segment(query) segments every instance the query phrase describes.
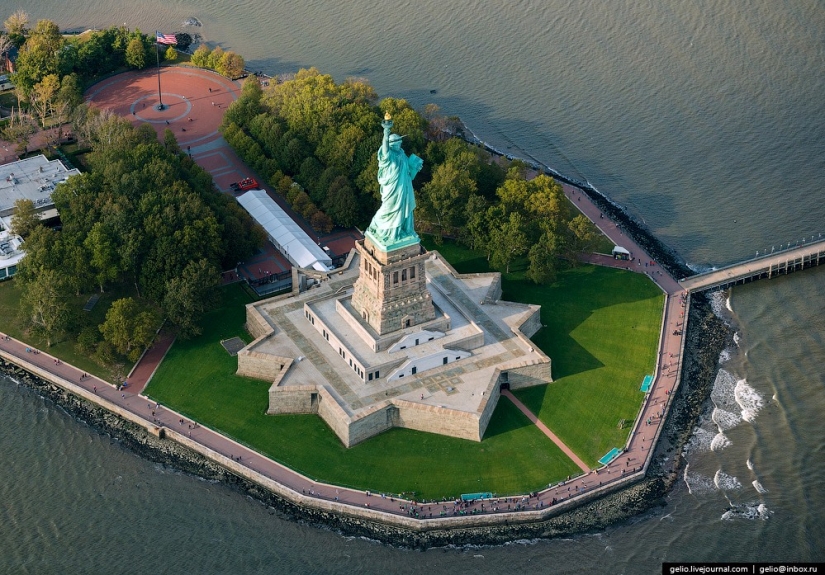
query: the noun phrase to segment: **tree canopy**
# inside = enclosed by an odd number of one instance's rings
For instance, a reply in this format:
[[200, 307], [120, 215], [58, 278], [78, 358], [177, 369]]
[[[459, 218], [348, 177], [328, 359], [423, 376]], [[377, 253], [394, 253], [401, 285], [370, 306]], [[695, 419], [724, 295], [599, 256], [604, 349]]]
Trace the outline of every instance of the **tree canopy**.
[[[331, 225], [366, 227], [380, 202], [377, 180], [377, 152], [381, 139], [380, 122], [385, 113], [392, 115], [395, 133], [404, 134], [404, 152], [419, 154], [426, 162], [415, 183], [417, 191], [416, 225], [419, 231], [433, 233], [439, 242], [445, 235], [486, 251], [493, 266], [506, 271], [515, 258], [528, 258], [528, 276], [538, 283], [552, 282], [559, 266], [575, 264], [576, 251], [590, 248], [598, 234], [588, 219], [576, 215], [557, 182], [542, 174], [528, 181], [524, 163], [495, 158], [485, 150], [454, 136], [460, 122], [442, 117], [437, 108], [429, 105], [421, 115], [403, 99], [387, 98], [380, 100], [365, 79], [350, 78], [341, 83], [311, 67], [263, 88], [255, 77], [246, 80], [240, 97], [227, 109], [222, 127], [224, 137], [250, 166], [260, 173], [317, 231], [326, 231]], [[205, 47], [200, 57], [205, 59], [210, 55]]]
[[[24, 244], [27, 255], [21, 262], [18, 275], [26, 290], [39, 283], [44, 272], [51, 271], [66, 279], [62, 285], [67, 292], [81, 293], [96, 289], [103, 291], [116, 284], [133, 286], [135, 295], [155, 304], [184, 335], [197, 333], [199, 317], [213, 301], [210, 289], [219, 281], [219, 269], [231, 268], [251, 255], [264, 241], [263, 231], [233, 199], [216, 191], [208, 175], [179, 149], [169, 150], [159, 142], [152, 128], [133, 128], [127, 120], [104, 114], [92, 113], [89, 117], [92, 151], [88, 156], [89, 172], [76, 176], [57, 186], [53, 194], [54, 203], [61, 215], [62, 230], [56, 231], [36, 226]], [[187, 298], [197, 298], [184, 304], [180, 301]]]

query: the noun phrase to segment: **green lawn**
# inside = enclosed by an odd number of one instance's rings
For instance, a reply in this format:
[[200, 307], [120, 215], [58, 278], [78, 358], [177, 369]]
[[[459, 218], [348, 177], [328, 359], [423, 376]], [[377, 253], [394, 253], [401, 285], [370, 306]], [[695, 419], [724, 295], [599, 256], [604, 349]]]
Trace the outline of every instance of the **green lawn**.
[[493, 416], [483, 442], [479, 443], [404, 429], [393, 429], [347, 450], [321, 419], [314, 415], [266, 416], [268, 382], [236, 376], [237, 359], [229, 356], [220, 345], [220, 340], [235, 336], [250, 340], [243, 327], [245, 317], [243, 304], [251, 300], [238, 285], [223, 289], [222, 306], [206, 317], [204, 333], [196, 339], [176, 342], [145, 391], [150, 397], [253, 448], [265, 455], [318, 480], [389, 493], [414, 492], [421, 498], [453, 497], [466, 492], [489, 491], [500, 493], [521, 493], [538, 489], [548, 483], [578, 472], [578, 468], [548, 440], [508, 401], [500, 402]]
[[[553, 431], [589, 465], [595, 466], [598, 459], [613, 447], [623, 447], [644, 396], [639, 390], [644, 375], [652, 373], [656, 359], [664, 296], [659, 288], [643, 274], [588, 265], [564, 271], [553, 286], [538, 286], [524, 278], [525, 261], [511, 266], [511, 274], [503, 274], [503, 299], [541, 305], [542, 329], [531, 339], [552, 359], [554, 383], [518, 391], [516, 395]], [[448, 242], [440, 246], [424, 241], [428, 248], [438, 250], [461, 272], [488, 271], [485, 255]], [[628, 424], [621, 430], [617, 425], [623, 418]]]
[[119, 370], [124, 376], [133, 367], [130, 363], [120, 366], [102, 365], [88, 355], [80, 352], [76, 349], [76, 335], [85, 326], [96, 326], [104, 322], [106, 313], [114, 300], [124, 297], [135, 297], [134, 290], [128, 291], [119, 288], [103, 293], [92, 311], [84, 313], [83, 309], [91, 294], [70, 297], [70, 312], [71, 318], [68, 332], [58, 337], [49, 348], [45, 340], [25, 332], [18, 318], [21, 293], [18, 282], [12, 279], [0, 283], [0, 331], [43, 350], [65, 362], [108, 381], [114, 381], [114, 370]]

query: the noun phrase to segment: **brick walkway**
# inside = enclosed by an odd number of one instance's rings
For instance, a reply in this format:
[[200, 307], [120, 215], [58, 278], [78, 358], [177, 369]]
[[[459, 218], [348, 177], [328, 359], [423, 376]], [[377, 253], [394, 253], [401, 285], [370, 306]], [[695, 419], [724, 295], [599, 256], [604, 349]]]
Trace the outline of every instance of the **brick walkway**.
[[536, 425], [539, 430], [552, 441], [585, 473], [589, 473], [590, 469], [570, 448], [542, 422], [519, 400], [512, 394], [510, 390], [502, 390], [501, 395], [509, 399], [522, 413], [528, 417], [532, 423]]
[[[409, 515], [409, 502], [374, 496], [362, 491], [317, 483], [253, 451], [214, 431], [198, 426], [194, 428], [180, 415], [163, 407], [155, 408], [152, 402], [138, 393], [142, 388], [140, 381], [148, 381], [163, 356], [160, 344], [155, 352], [147, 355], [133, 374], [133, 386], [119, 392], [109, 383], [94, 377], [80, 378], [81, 371], [44, 353], [36, 353], [22, 341], [0, 339], [0, 354], [22, 366], [30, 365], [56, 378], [61, 378], [87, 397], [124, 409], [142, 419], [148, 428], [158, 425], [180, 433], [180, 441], [192, 441], [194, 446], [211, 451], [213, 457], [224, 464], [239, 465], [291, 490], [290, 500], [309, 505], [314, 497], [330, 501], [342, 511], [349, 507], [369, 508], [368, 513], [378, 512], [390, 515]], [[230, 182], [252, 174], [225, 144], [216, 131], [225, 106], [237, 97], [238, 85], [208, 71], [185, 68], [164, 68], [161, 77], [164, 101], [170, 108], [160, 113], [151, 108], [157, 100], [157, 80], [154, 71], [124, 74], [106, 80], [90, 89], [89, 100], [95, 105], [110, 108], [125, 117], [133, 117], [135, 122], [149, 122], [161, 134], [168, 125], [198, 163], [216, 176], [219, 187], [226, 190]], [[644, 268], [637, 265], [634, 271], [647, 273], [666, 295], [658, 360], [653, 382], [623, 453], [607, 466], [549, 487], [522, 500], [518, 505], [523, 509], [541, 509], [563, 502], [643, 471], [649, 462], [651, 451], [660, 432], [672, 390], [678, 379], [682, 351], [684, 320], [682, 316], [688, 303], [678, 283], [658, 266]], [[628, 249], [638, 261], [651, 261], [650, 257], [607, 218], [601, 218], [599, 209], [580, 190], [564, 185], [566, 196], [615, 243]], [[457, 511], [450, 501], [416, 507], [424, 517], [443, 508], [448, 515]], [[480, 513], [480, 502], [472, 502], [462, 509], [464, 513]], [[503, 513], [504, 505], [492, 512], [489, 501], [484, 513]], [[275, 201], [284, 202], [275, 194]]]

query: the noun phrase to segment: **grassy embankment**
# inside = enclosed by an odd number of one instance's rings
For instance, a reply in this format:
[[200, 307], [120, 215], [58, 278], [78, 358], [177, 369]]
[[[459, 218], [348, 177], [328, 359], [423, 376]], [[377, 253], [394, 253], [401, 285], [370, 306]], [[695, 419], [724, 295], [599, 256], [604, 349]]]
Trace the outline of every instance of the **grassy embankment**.
[[101, 294], [99, 300], [92, 310], [88, 312], [82, 311], [91, 294], [69, 297], [70, 311], [69, 329], [54, 340], [52, 346], [48, 348], [46, 340], [25, 331], [19, 318], [21, 292], [19, 283], [14, 280], [0, 281], [0, 331], [27, 343], [85, 371], [108, 381], [113, 381], [116, 375], [123, 376], [129, 372], [133, 364], [129, 363], [123, 357], [120, 364], [104, 364], [77, 349], [77, 334], [86, 326], [97, 326], [103, 323], [107, 312], [112, 302], [123, 297], [135, 297], [134, 290], [129, 291], [119, 287]]
[[238, 360], [229, 356], [220, 345], [220, 340], [235, 336], [250, 340], [244, 329], [244, 305], [249, 297], [236, 285], [224, 290], [222, 307], [206, 317], [204, 333], [199, 338], [176, 342], [145, 392], [152, 398], [228, 435], [268, 456], [314, 478], [338, 484], [392, 493], [415, 492], [421, 498], [437, 498], [488, 489], [502, 493], [519, 493], [539, 488], [549, 480], [575, 473], [577, 468], [508, 402], [500, 402], [483, 442], [478, 443], [396, 428], [347, 450], [322, 420], [314, 415], [265, 416], [269, 383], [234, 375]]
[[[234, 375], [238, 363], [221, 348], [220, 340], [235, 336], [250, 341], [243, 328], [245, 303], [251, 300], [238, 286], [225, 289], [222, 307], [206, 317], [204, 334], [193, 340], [175, 343], [146, 391], [153, 398], [256, 449], [263, 454], [319, 480], [381, 492], [415, 492], [419, 498], [437, 498], [484, 490], [502, 494], [528, 492], [579, 471], [576, 467], [508, 401], [500, 401], [481, 443], [396, 428], [347, 450], [319, 417], [312, 415], [265, 416], [268, 383]], [[587, 462], [592, 464], [613, 445], [623, 445], [628, 429], [617, 429], [619, 418], [633, 420], [642, 399], [638, 384], [653, 365], [662, 295], [645, 277], [635, 274], [586, 266], [563, 274], [556, 286], [540, 288], [525, 280], [519, 270], [504, 278], [505, 298], [542, 304], [544, 328], [534, 339], [554, 360], [555, 384], [521, 392], [522, 399]], [[446, 243], [440, 250], [462, 272], [487, 270], [483, 256]]]
[[[511, 266], [512, 274], [504, 274], [503, 299], [541, 305], [542, 329], [531, 339], [552, 359], [554, 383], [517, 391], [515, 395], [589, 465], [595, 466], [598, 459], [613, 447], [622, 447], [627, 439], [628, 429], [637, 415], [643, 396], [639, 389], [644, 375], [651, 373], [655, 364], [664, 295], [644, 274], [587, 265], [563, 272], [553, 286], [538, 286], [524, 278], [524, 263]], [[439, 250], [462, 273], [487, 269], [484, 255], [450, 244], [429, 247]], [[626, 422], [622, 429], [618, 426], [621, 420]]]

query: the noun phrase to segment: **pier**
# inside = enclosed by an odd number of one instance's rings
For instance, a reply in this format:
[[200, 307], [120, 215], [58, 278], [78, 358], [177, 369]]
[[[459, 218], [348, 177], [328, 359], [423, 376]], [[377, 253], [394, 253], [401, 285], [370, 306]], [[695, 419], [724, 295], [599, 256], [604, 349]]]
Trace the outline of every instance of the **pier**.
[[792, 248], [765, 254], [754, 258], [707, 272], [681, 279], [678, 284], [689, 292], [699, 292], [707, 290], [723, 290], [738, 284], [748, 283], [761, 279], [768, 279], [825, 263], [825, 239], [819, 239]]

